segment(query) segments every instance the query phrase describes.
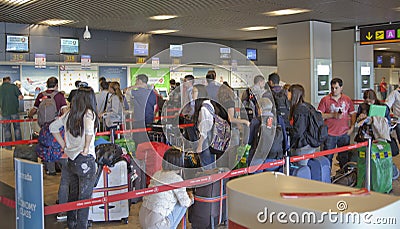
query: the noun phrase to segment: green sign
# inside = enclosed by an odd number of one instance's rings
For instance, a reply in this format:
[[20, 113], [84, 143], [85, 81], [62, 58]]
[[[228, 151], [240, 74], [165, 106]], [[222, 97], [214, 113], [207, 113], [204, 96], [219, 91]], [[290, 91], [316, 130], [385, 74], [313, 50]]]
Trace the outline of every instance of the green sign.
[[154, 70], [150, 68], [130, 68], [131, 85], [134, 85], [136, 81], [136, 76], [140, 74], [144, 74], [148, 76], [149, 80], [147, 84], [152, 85], [157, 89], [163, 89], [169, 91], [170, 86], [169, 82], [170, 78], [170, 69], [168, 68], [162, 68], [155, 70]]

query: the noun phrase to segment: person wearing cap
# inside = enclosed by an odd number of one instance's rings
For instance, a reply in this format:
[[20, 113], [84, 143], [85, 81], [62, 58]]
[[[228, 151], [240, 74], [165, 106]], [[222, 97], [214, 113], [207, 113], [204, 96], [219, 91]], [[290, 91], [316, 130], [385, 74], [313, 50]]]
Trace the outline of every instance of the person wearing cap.
[[82, 81], [78, 80], [76, 82], [75, 80], [75, 85], [76, 89], [71, 90], [71, 91], [67, 99], [68, 102], [71, 103], [72, 99], [76, 94], [79, 87], [79, 85], [81, 82]]

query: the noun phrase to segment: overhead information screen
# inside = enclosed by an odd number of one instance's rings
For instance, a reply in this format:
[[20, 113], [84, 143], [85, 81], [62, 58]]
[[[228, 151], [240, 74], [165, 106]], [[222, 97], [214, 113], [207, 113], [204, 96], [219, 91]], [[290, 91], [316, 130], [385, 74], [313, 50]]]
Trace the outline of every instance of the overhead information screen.
[[6, 42], [6, 51], [9, 52], [29, 52], [29, 38], [28, 36], [14, 35], [7, 35]]
[[60, 53], [63, 54], [79, 54], [79, 40], [74, 38], [61, 38], [60, 42], [61, 44], [60, 49]]

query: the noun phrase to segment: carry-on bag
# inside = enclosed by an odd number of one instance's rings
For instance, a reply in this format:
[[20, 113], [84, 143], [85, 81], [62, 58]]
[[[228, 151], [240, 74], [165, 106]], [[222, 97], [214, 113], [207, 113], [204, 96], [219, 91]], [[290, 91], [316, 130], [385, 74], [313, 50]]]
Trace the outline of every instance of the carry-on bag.
[[[128, 192], [128, 181], [127, 162], [124, 160], [120, 160], [111, 167], [104, 165], [101, 169], [101, 174], [96, 186], [93, 191], [93, 198], [105, 197], [117, 194], [124, 193]], [[89, 222], [110, 221], [120, 220], [126, 224], [128, 223], [129, 211], [129, 201], [127, 200], [115, 201], [117, 202], [107, 203], [102, 205], [98, 205], [90, 207], [88, 220]]]
[[323, 156], [315, 158], [309, 160], [308, 163], [309, 168], [310, 166], [311, 174], [311, 179], [314, 180], [323, 182], [327, 183], [331, 183], [331, 173], [330, 162], [328, 158]]
[[[393, 170], [391, 148], [389, 143], [385, 142], [379, 142], [377, 143], [373, 143], [371, 149], [371, 190], [378, 192], [385, 193], [389, 193], [392, 189], [392, 182]], [[359, 148], [359, 155], [357, 173], [357, 188], [364, 187], [365, 183], [366, 157], [366, 147]]]

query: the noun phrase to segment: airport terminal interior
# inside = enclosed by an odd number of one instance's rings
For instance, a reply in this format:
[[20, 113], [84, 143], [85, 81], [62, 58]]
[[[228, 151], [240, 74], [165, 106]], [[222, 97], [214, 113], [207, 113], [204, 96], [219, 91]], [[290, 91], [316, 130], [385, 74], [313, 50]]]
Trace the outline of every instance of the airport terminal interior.
[[[337, 77], [343, 79], [343, 92], [354, 102], [356, 111], [359, 105], [364, 102], [364, 93], [370, 89], [376, 92], [377, 100], [388, 102], [389, 95], [396, 92], [400, 84], [400, 2], [388, 0], [322, 0], [316, 1], [298, 0], [294, 1], [266, 0], [178, 0], [174, 1], [152, 0], [130, 1], [103, 1], [99, 0], [77, 1], [47, 0], [0, 0], [0, 87], [6, 77], [18, 86], [24, 97], [19, 103], [19, 118], [21, 125], [23, 145], [29, 144], [34, 131], [38, 132], [40, 128], [36, 122], [24, 121], [38, 94], [46, 89], [46, 80], [51, 77], [58, 78], [58, 90], [64, 92], [65, 98], [76, 88], [74, 84], [77, 80], [87, 83], [97, 94], [100, 90], [99, 79], [103, 77], [108, 81], [118, 82], [122, 91], [136, 83], [142, 73], [148, 76], [148, 85], [158, 93], [160, 100], [167, 104], [177, 97], [180, 104], [191, 104], [182, 98], [191, 95], [184, 79], [185, 75], [193, 75], [195, 84], [207, 84], [206, 75], [213, 69], [215, 82], [229, 84], [235, 94], [235, 117], [242, 118], [240, 113], [242, 94], [255, 83], [255, 76], [262, 75], [266, 81], [272, 72], [280, 75], [279, 86], [301, 84], [305, 89], [304, 99], [316, 108], [322, 99], [331, 93], [330, 81]], [[0, 127], [0, 216], [0, 228], [15, 228], [18, 222], [15, 210], [8, 200], [15, 200], [16, 177], [13, 155], [16, 145], [6, 143], [4, 129], [6, 122], [1, 122]], [[93, 222], [91, 228], [140, 228], [139, 213], [142, 202], [130, 205], [127, 224], [119, 220], [111, 222]], [[44, 206], [56, 205], [61, 174], [50, 175], [43, 171]], [[245, 219], [235, 210], [227, 214], [226, 222], [215, 228], [263, 228], [268, 226]], [[378, 198], [393, 200], [394, 205], [380, 206], [383, 213], [394, 206], [399, 206], [400, 182], [398, 174], [391, 179], [392, 189], [384, 194], [376, 194]], [[67, 228], [66, 220], [57, 220], [55, 213], [44, 217], [45, 228]], [[324, 190], [357, 190], [337, 184], [333, 185], [320, 182]], [[334, 156], [330, 174], [333, 178], [339, 169], [339, 163]], [[350, 209], [364, 211], [375, 211], [378, 207], [369, 209], [365, 202]], [[257, 174], [231, 180], [233, 186], [227, 188], [229, 193], [241, 193], [232, 189], [235, 183]], [[186, 220], [181, 222], [177, 228], [192, 228], [186, 213]], [[179, 91], [172, 92], [172, 80], [181, 84]], [[394, 156], [392, 160], [395, 167], [400, 168], [400, 156]], [[304, 187], [290, 187], [291, 193], [306, 187], [308, 180], [303, 181]], [[350, 136], [350, 144], [354, 144], [357, 127]], [[130, 134], [121, 136], [133, 141], [137, 140]], [[131, 122], [134, 111], [130, 110], [127, 117]], [[396, 115], [392, 113], [392, 124], [396, 126]], [[260, 183], [258, 187], [269, 188], [269, 184]], [[400, 216], [397, 211], [394, 216], [399, 224]], [[397, 138], [396, 131], [392, 130], [390, 136]], [[268, 201], [268, 195], [261, 197], [254, 195], [264, 200]], [[232, 209], [241, 209], [241, 206], [228, 206]], [[234, 203], [228, 195], [226, 202]], [[169, 139], [168, 143], [174, 147], [174, 142]], [[244, 140], [241, 132], [238, 141]], [[227, 166], [231, 169], [243, 166]], [[383, 158], [392, 158], [386, 153]], [[165, 141], [158, 139], [158, 134], [154, 141]], [[322, 207], [315, 203], [315, 209]], [[384, 80], [385, 90], [381, 90]], [[300, 201], [296, 207], [302, 208]]]

